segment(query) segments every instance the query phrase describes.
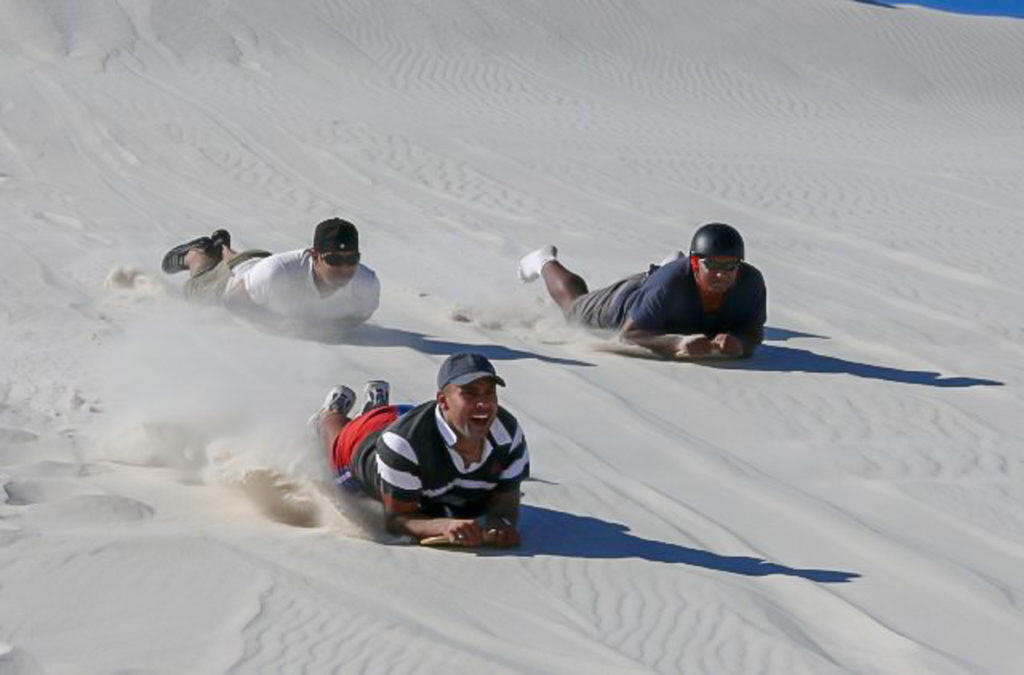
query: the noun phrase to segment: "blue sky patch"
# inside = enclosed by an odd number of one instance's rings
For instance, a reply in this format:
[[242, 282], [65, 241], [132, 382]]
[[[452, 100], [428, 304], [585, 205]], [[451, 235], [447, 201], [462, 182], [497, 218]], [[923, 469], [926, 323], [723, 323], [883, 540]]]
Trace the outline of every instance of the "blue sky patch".
[[1005, 16], [1020, 18], [1024, 18], [1024, 0], [916, 0], [912, 2], [890, 2], [895, 6], [912, 4], [933, 9], [959, 13], [978, 15]]

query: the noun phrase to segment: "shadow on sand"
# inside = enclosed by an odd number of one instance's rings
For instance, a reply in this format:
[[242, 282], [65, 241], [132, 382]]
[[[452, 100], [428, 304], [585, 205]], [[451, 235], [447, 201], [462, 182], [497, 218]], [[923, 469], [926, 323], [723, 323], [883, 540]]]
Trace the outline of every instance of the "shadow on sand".
[[799, 577], [821, 583], [846, 583], [861, 576], [857, 573], [844, 571], [794, 568], [749, 556], [725, 556], [702, 550], [633, 536], [626, 526], [592, 517], [572, 514], [542, 507], [523, 505], [521, 509], [520, 524], [525, 543], [519, 549], [502, 551], [494, 550], [479, 551], [478, 556], [552, 556], [591, 559], [620, 559], [635, 558], [656, 562], [686, 565], [746, 576], [760, 576], [779, 575]]
[[338, 344], [380, 347], [406, 347], [425, 354], [446, 356], [451, 354], [468, 351], [481, 354], [492, 360], [508, 360], [531, 359], [559, 365], [593, 367], [595, 364], [575, 359], [552, 357], [529, 351], [516, 349], [494, 344], [488, 345], [454, 342], [429, 336], [425, 334], [401, 329], [365, 324], [347, 332], [333, 341]]
[[762, 345], [752, 358], [739, 361], [709, 361], [705, 364], [714, 367], [756, 371], [797, 372], [828, 374], [848, 374], [864, 378], [944, 388], [958, 388], [976, 386], [1003, 386], [1002, 382], [987, 379], [967, 377], [943, 377], [940, 373], [928, 371], [913, 371], [849, 361], [839, 358], [820, 355], [805, 349], [770, 345]]
[[764, 328], [764, 338], [766, 341], [781, 342], [796, 338], [804, 338], [829, 339], [824, 336], [768, 326]]

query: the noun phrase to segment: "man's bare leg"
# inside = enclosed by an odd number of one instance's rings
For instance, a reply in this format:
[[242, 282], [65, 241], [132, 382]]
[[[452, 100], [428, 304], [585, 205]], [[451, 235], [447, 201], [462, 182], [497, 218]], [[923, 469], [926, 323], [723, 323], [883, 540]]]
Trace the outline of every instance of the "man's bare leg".
[[335, 440], [338, 434], [351, 420], [345, 415], [339, 412], [328, 409], [321, 413], [319, 429], [321, 445], [329, 458], [333, 450]]
[[548, 292], [564, 313], [567, 313], [576, 299], [589, 292], [586, 282], [583, 278], [567, 269], [557, 260], [551, 260], [543, 265], [540, 273], [545, 282]]
[[589, 292], [588, 288], [583, 278], [564, 267], [558, 259], [557, 248], [551, 244], [529, 253], [520, 260], [517, 272], [519, 279], [524, 283], [529, 283], [540, 277], [544, 279], [548, 292], [564, 313], [568, 312], [573, 302], [579, 297]]
[[186, 252], [184, 258], [190, 277], [194, 277], [220, 262], [221, 261], [229, 261], [238, 254], [226, 246], [220, 246], [220, 258], [213, 256], [208, 252], [199, 247], [195, 247]]
[[186, 252], [183, 260], [189, 272], [189, 277], [195, 277], [215, 265], [217, 261], [201, 248], [195, 247], [190, 249]]

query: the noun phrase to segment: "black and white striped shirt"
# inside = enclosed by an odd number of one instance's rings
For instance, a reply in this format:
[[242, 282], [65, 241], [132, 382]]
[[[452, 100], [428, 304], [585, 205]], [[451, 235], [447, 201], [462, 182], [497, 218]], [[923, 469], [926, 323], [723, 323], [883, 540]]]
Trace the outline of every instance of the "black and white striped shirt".
[[[529, 475], [529, 457], [526, 440], [515, 417], [499, 406], [496, 417], [488, 432], [480, 460], [466, 467], [455, 449], [456, 435], [444, 418], [434, 400], [417, 406], [395, 421], [380, 434], [374, 444], [376, 453], [375, 476], [365, 476], [377, 498], [386, 494], [393, 499], [419, 503], [421, 512], [429, 515], [467, 518], [482, 515], [486, 500], [491, 493], [518, 490], [520, 482]], [[369, 470], [375, 463], [367, 462]]]

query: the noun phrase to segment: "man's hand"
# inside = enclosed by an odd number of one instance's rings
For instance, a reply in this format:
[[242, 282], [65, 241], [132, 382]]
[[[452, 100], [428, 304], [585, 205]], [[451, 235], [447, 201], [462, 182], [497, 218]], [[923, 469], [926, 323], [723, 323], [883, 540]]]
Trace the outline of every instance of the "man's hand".
[[515, 527], [509, 526], [500, 526], [487, 529], [484, 534], [484, 543], [487, 545], [502, 548], [512, 548], [521, 545], [521, 539], [519, 534]]
[[710, 356], [714, 353], [715, 347], [711, 340], [701, 335], [692, 335], [688, 336], [679, 336], [673, 358], [682, 359], [697, 358]]
[[442, 535], [447, 537], [448, 541], [457, 546], [472, 547], [476, 547], [485, 543], [485, 536], [481, 527], [473, 519], [451, 519], [444, 525]]
[[743, 346], [741, 341], [734, 336], [726, 333], [715, 335], [715, 338], [711, 341], [716, 352], [722, 356], [731, 357], [740, 357], [743, 353]]

